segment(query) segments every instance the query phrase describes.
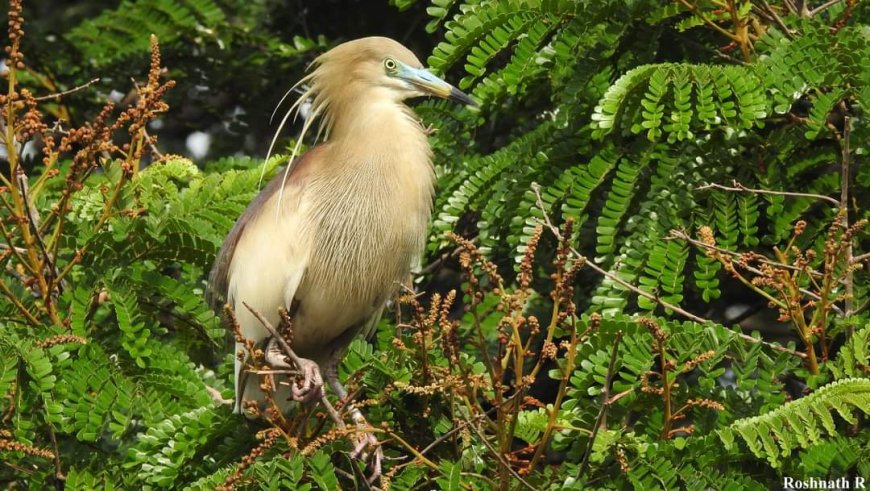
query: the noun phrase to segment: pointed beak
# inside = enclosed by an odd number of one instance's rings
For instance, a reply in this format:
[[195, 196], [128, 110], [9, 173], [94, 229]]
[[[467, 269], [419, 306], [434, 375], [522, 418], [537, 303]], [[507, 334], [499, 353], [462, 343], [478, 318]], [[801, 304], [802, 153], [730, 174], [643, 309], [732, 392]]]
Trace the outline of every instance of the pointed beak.
[[468, 95], [441, 79], [435, 76], [426, 69], [418, 68], [404, 67], [400, 76], [405, 80], [418, 88], [424, 92], [439, 97], [470, 105], [477, 105], [477, 103]]

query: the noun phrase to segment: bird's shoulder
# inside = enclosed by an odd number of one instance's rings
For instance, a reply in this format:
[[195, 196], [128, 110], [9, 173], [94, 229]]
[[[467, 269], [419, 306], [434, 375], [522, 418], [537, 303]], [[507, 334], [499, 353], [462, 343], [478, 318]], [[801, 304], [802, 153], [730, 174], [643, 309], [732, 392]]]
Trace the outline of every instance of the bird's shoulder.
[[260, 214], [267, 202], [283, 187], [287, 190], [302, 185], [312, 175], [316, 160], [326, 149], [327, 145], [323, 144], [315, 147], [305, 153], [296, 160], [289, 169], [289, 174], [285, 176], [285, 170], [281, 170], [274, 176], [263, 190], [253, 199], [244, 212], [238, 219], [224, 241], [221, 248], [216, 257], [209, 277], [206, 295], [208, 303], [216, 310], [221, 309], [228, 300], [227, 296], [229, 284], [229, 272], [236, 248], [240, 239], [244, 233], [246, 227], [254, 218]]

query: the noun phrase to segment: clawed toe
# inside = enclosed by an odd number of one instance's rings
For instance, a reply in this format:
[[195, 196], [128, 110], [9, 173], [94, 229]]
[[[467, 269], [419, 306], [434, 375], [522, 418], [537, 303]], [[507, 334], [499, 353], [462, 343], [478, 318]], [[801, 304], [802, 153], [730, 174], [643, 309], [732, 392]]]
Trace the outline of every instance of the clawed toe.
[[298, 380], [291, 383], [291, 393], [293, 400], [304, 403], [309, 403], [320, 399], [323, 395], [323, 381], [319, 367], [315, 362], [305, 359], [301, 359], [302, 366], [296, 367], [301, 371]]
[[281, 345], [280, 345], [273, 336], [267, 341], [264, 358], [267, 364], [274, 369], [287, 369], [294, 368], [287, 362], [287, 356], [282, 349]]
[[369, 484], [373, 483], [380, 477], [384, 458], [383, 450], [375, 436], [362, 428], [363, 433], [360, 439], [355, 446], [351, 454], [351, 458], [358, 458], [365, 462], [369, 463], [372, 471], [371, 475], [367, 480]]
[[292, 400], [299, 402], [308, 403], [321, 399], [323, 393], [323, 379], [318, 365], [314, 361], [306, 359], [298, 359], [299, 365], [288, 363], [287, 356], [280, 345], [275, 339], [271, 338], [266, 346], [265, 355], [265, 360], [272, 368], [281, 369], [296, 369], [299, 373], [294, 381], [290, 382]]

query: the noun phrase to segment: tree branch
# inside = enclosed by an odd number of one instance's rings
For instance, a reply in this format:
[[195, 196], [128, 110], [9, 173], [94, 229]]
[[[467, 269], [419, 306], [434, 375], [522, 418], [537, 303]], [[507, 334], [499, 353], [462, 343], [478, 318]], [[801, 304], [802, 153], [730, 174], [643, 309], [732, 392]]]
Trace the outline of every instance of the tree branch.
[[612, 402], [609, 399], [609, 392], [615, 367], [616, 360], [620, 343], [624, 333], [620, 330], [616, 334], [606, 375], [604, 384], [602, 387], [601, 404], [592, 433], [589, 438], [578, 473], [578, 478], [582, 477], [588, 466], [589, 459], [595, 440], [600, 429], [603, 424], [606, 411]]
[[39, 102], [44, 101], [56, 99], [63, 97], [84, 89], [100, 81], [100, 78], [95, 78], [86, 83], [72, 88], [68, 90], [44, 96], [39, 97], [35, 97], [34, 100]]
[[833, 198], [823, 195], [808, 193], [790, 192], [748, 188], [735, 180], [732, 187], [725, 186], [714, 183], [696, 188], [697, 191], [712, 189], [733, 192], [743, 192], [797, 197], [804, 197], [823, 200], [828, 202], [838, 207], [840, 206], [840, 202]]
[[[849, 215], [848, 210], [849, 206], [849, 192], [851, 173], [851, 160], [850, 147], [851, 125], [851, 116], [845, 115], [842, 139], [841, 182], [840, 208], [843, 214], [843, 228], [849, 230]], [[845, 291], [844, 308], [843, 317], [849, 317], [853, 312], [853, 305], [854, 285], [853, 270], [850, 266], [853, 260], [853, 247], [852, 249], [853, 240], [850, 238], [844, 249], [846, 266], [845, 277]]]
[[500, 454], [488, 441], [485, 436], [478, 427], [469, 422], [469, 426], [473, 429], [480, 439], [481, 441], [487, 448], [502, 464], [511, 474], [511, 475], [527, 488], [533, 491], [537, 489], [525, 480], [511, 467], [510, 463], [505, 460], [503, 455]]
[[815, 16], [825, 10], [841, 2], [843, 0], [830, 0], [816, 8], [810, 11], [809, 12], [808, 16], [811, 18]]
[[[683, 240], [699, 248], [713, 250], [720, 253], [727, 254], [733, 257], [739, 257], [740, 253], [708, 244], [702, 242], [689, 236], [686, 232], [679, 230], [671, 230], [670, 234], [671, 238]], [[821, 278], [823, 274], [815, 270], [808, 268], [803, 270], [791, 265], [763, 258], [758, 258], [759, 262], [778, 268], [801, 272], [805, 272], [810, 275]], [[813, 292], [804, 288], [799, 288], [800, 292], [817, 301], [821, 300], [820, 296]], [[763, 275], [763, 272], [754, 267], [738, 263], [740, 267], [756, 275]], [[843, 315], [843, 310], [835, 305], [830, 305], [834, 310]]]

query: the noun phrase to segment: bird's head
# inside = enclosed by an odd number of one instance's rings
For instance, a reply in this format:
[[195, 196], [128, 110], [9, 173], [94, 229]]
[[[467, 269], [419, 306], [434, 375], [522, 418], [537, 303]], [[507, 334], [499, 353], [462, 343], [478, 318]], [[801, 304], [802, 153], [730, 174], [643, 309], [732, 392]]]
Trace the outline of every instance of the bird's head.
[[358, 88], [364, 91], [373, 90], [397, 101], [415, 97], [432, 95], [466, 104], [476, 104], [469, 96], [433, 74], [423, 66], [416, 56], [408, 49], [396, 41], [383, 37], [367, 37], [343, 43], [320, 56], [315, 62], [316, 68], [311, 75], [312, 86], [321, 86], [324, 90], [333, 94], [340, 91], [350, 92], [352, 88]]
[[268, 155], [272, 155], [272, 150], [285, 123], [294, 112], [299, 115], [306, 106], [303, 129], [291, 156], [291, 162], [299, 150], [302, 141], [313, 121], [320, 121], [315, 141], [319, 140], [322, 134], [327, 140], [334, 131], [350, 122], [362, 119], [360, 115], [369, 112], [373, 105], [400, 104], [408, 98], [431, 95], [473, 105], [477, 103], [464, 93], [425, 69], [413, 53], [398, 42], [384, 37], [367, 37], [343, 43], [316, 58], [312, 64], [313, 70], [290, 89], [284, 97], [298, 89], [300, 96], [283, 117], [269, 148]]

